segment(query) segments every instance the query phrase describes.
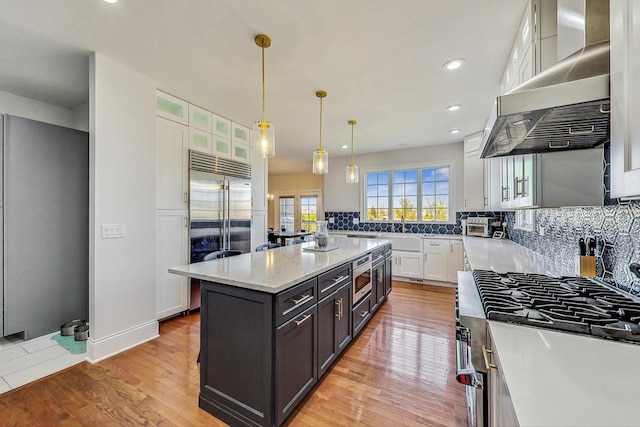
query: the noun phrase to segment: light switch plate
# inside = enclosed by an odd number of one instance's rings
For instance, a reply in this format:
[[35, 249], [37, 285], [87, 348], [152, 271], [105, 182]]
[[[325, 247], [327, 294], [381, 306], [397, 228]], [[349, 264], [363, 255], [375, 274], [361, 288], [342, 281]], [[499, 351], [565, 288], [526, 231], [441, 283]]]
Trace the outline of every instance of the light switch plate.
[[102, 224], [102, 239], [125, 238], [125, 224]]

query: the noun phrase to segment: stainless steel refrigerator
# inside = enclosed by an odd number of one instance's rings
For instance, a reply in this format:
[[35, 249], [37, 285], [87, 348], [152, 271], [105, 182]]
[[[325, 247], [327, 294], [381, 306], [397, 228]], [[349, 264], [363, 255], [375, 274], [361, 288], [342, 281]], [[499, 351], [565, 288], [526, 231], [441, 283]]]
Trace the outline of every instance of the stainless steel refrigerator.
[[[244, 253], [251, 252], [251, 169], [250, 165], [190, 150], [189, 163], [189, 179], [190, 259], [192, 263], [201, 261], [209, 253], [221, 250], [238, 250]], [[196, 279], [191, 279], [189, 311], [200, 307], [200, 282]]]
[[190, 231], [190, 262], [199, 262], [209, 253], [220, 250], [238, 250], [244, 253], [251, 252], [251, 170], [249, 165], [197, 152], [190, 151], [190, 180], [189, 203]]
[[88, 319], [89, 193], [89, 142], [88, 133], [10, 115], [0, 115], [1, 167], [2, 189], [0, 213], [1, 232], [0, 253], [3, 264], [0, 287], [0, 307], [2, 311], [0, 318], [0, 335], [21, 334], [25, 340], [59, 330], [62, 324], [75, 319]]

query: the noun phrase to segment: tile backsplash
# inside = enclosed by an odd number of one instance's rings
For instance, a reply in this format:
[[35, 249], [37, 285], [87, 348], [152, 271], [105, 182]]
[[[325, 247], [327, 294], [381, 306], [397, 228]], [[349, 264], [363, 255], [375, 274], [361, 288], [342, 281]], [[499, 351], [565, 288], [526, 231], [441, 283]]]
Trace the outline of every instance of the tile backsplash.
[[[325, 220], [329, 221], [329, 230], [336, 231], [352, 231], [375, 232], [401, 232], [401, 225], [399, 221], [389, 222], [360, 222], [360, 212], [325, 212]], [[411, 223], [407, 222], [405, 225], [407, 233], [413, 233], [422, 234], [426, 233], [441, 234], [461, 234], [461, 220], [470, 217], [500, 217], [505, 214], [502, 212], [456, 212], [456, 222], [449, 224], [427, 223]], [[358, 220], [359, 224], [354, 224], [354, 219]], [[334, 219], [332, 224], [330, 219]]]
[[[592, 236], [596, 239], [596, 255], [597, 277], [632, 294], [640, 296], [640, 280], [629, 271], [629, 263], [640, 263], [640, 202], [633, 201], [598, 207], [540, 209], [535, 211], [535, 231], [527, 231], [515, 229], [515, 213], [506, 212], [508, 238], [521, 245], [550, 258], [556, 265], [558, 271], [568, 275], [575, 275], [575, 258], [579, 253], [578, 238]], [[544, 237], [540, 232], [544, 227]]]

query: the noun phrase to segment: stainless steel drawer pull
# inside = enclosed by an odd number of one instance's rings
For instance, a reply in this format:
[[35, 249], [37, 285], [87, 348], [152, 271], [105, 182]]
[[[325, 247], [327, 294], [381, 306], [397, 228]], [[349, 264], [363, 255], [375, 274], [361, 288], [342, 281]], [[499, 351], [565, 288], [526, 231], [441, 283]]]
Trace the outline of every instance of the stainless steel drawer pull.
[[312, 298], [310, 294], [306, 294], [308, 295], [303, 295], [298, 299], [292, 299], [291, 301], [296, 305], [306, 301], [311, 298]]
[[295, 322], [297, 326], [301, 324], [311, 317], [311, 314], [307, 314], [300, 320], [296, 320]]
[[568, 141], [567, 140], [565, 144], [555, 145], [551, 142], [548, 143], [548, 147], [551, 149], [560, 149], [567, 148], [570, 146], [570, 142]]
[[582, 131], [573, 131], [571, 127], [569, 127], [568, 133], [571, 135], [585, 135], [593, 133], [595, 129], [595, 127], [596, 126], [592, 125], [590, 130]]
[[488, 371], [493, 368], [494, 369], [498, 369], [498, 366], [494, 364], [489, 362], [489, 354], [493, 354], [493, 351], [489, 349], [488, 350], [484, 344], [482, 347], [483, 356], [485, 364], [486, 370]]
[[335, 303], [337, 307], [337, 311], [338, 311], [335, 315], [338, 319], [339, 321], [341, 317], [341, 300], [336, 300]]
[[335, 283], [339, 282], [349, 277], [348, 275], [346, 276], [340, 276], [336, 278], [332, 279]]
[[360, 313], [360, 315], [362, 318], [366, 317], [366, 316], [368, 313], [368, 311], [364, 311]]

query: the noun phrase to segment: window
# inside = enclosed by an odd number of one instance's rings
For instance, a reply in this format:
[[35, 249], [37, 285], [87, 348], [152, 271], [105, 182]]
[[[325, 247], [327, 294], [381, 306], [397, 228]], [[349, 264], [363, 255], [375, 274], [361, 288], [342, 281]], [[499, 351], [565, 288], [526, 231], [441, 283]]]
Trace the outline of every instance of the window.
[[316, 220], [325, 218], [321, 206], [321, 190], [308, 190], [306, 191], [289, 192], [276, 193], [276, 202], [279, 207], [279, 214], [276, 219], [278, 223], [274, 224], [279, 230], [296, 231], [303, 230], [313, 232], [316, 230]]
[[404, 221], [425, 222], [450, 222], [452, 211], [451, 201], [452, 201], [450, 176], [451, 170], [451, 165], [442, 166], [394, 170], [386, 171], [373, 171], [365, 173], [365, 211], [363, 216], [368, 221], [399, 221], [404, 217]]

